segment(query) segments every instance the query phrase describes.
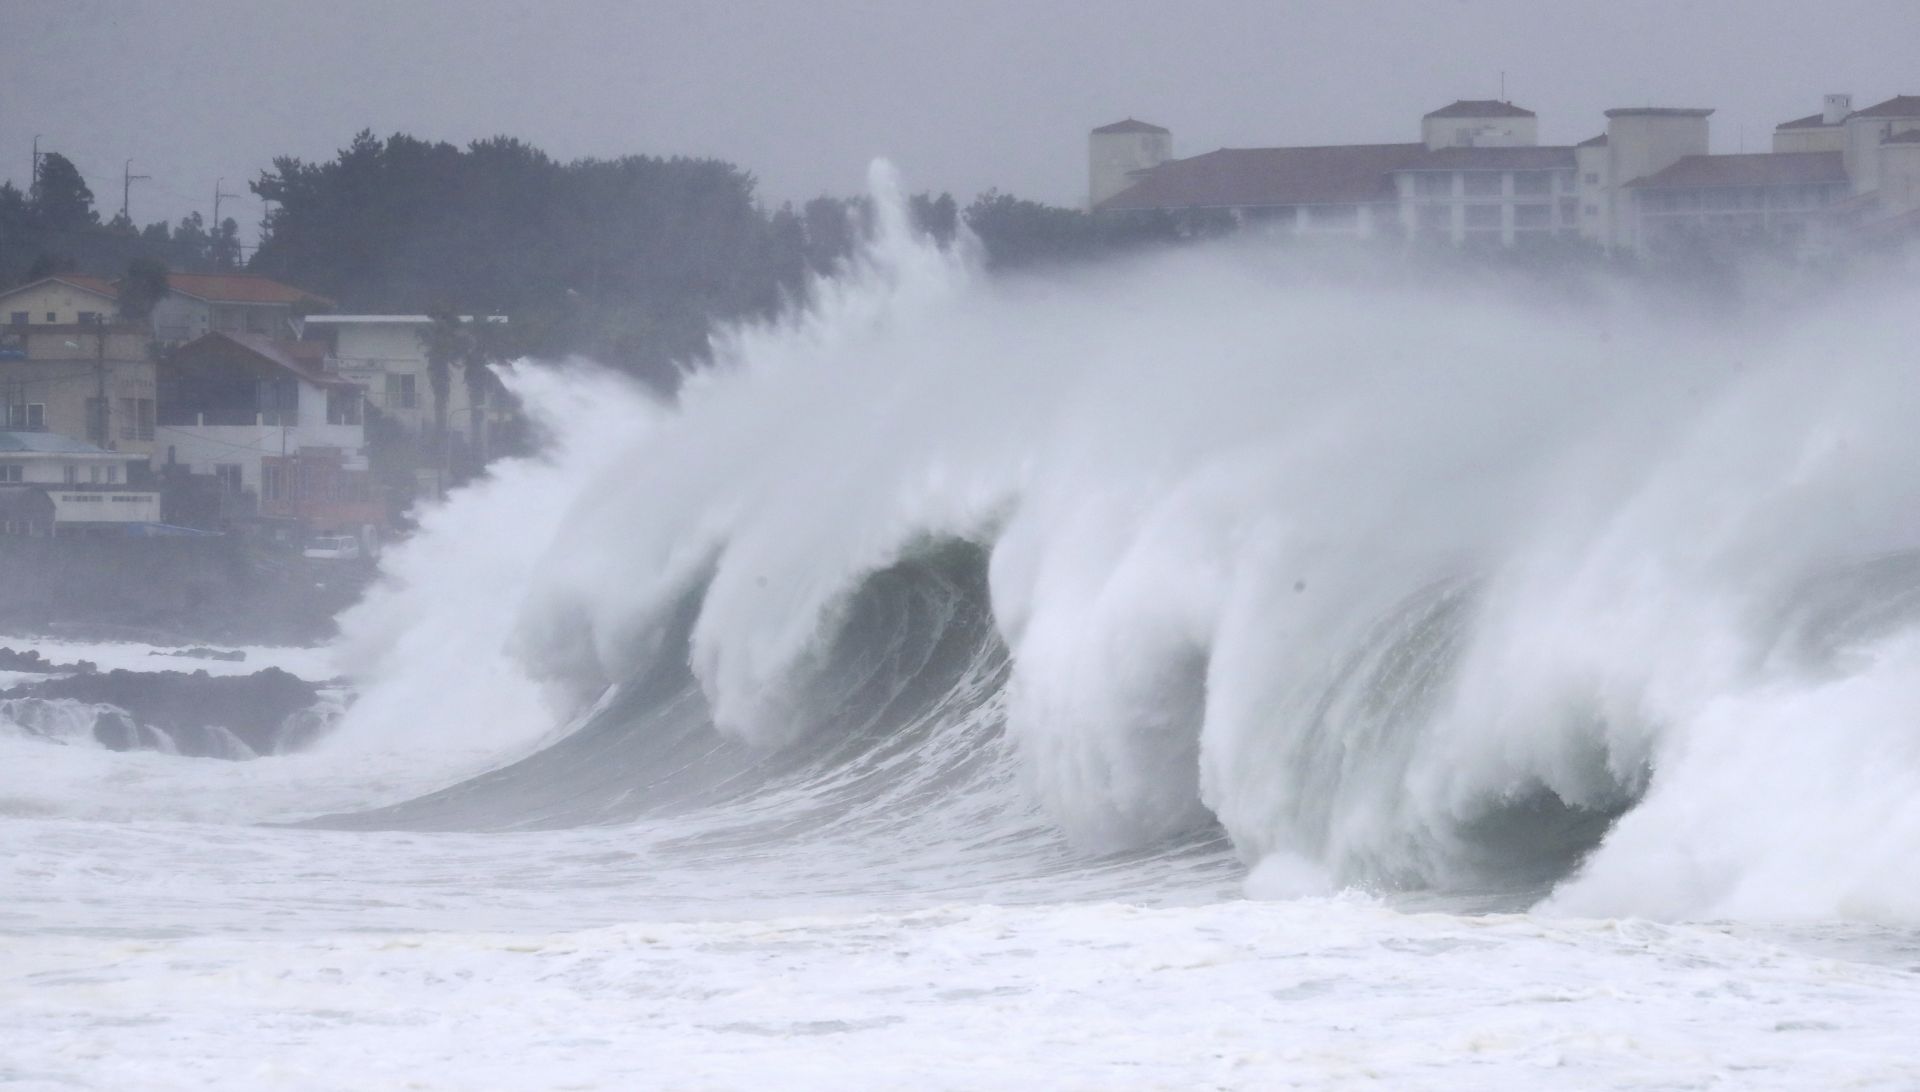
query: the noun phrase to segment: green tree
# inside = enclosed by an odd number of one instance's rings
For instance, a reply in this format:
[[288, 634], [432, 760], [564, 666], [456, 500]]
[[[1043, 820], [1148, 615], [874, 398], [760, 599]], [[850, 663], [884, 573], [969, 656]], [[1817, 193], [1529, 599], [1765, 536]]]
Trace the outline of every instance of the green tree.
[[131, 259], [118, 283], [118, 312], [123, 321], [138, 325], [146, 325], [155, 308], [169, 293], [168, 268], [162, 259], [142, 256]]
[[94, 196], [77, 169], [68, 159], [59, 153], [50, 152], [42, 154], [38, 178], [31, 196], [35, 217], [43, 227], [58, 232], [77, 231], [98, 225], [98, 217], [93, 207]]

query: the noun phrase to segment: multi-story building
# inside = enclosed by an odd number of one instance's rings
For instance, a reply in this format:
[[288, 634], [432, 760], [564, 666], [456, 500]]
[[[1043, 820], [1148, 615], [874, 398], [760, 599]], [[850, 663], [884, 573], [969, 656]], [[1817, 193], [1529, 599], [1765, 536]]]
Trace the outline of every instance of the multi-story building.
[[1553, 239], [1581, 238], [1609, 250], [1648, 253], [1720, 242], [1765, 243], [1802, 251], [1902, 223], [1920, 207], [1920, 96], [1901, 96], [1856, 112], [1848, 95], [1828, 95], [1821, 113], [1783, 123], [1775, 133], [1773, 153], [1717, 156], [1709, 152], [1708, 108], [1636, 107], [1608, 110], [1606, 132], [1574, 146], [1539, 146], [1535, 114], [1508, 102], [1463, 99], [1423, 117], [1421, 143], [1221, 150], [1183, 159], [1173, 158], [1168, 130], [1133, 119], [1094, 130], [1089, 137], [1092, 208], [1104, 216], [1149, 211], [1226, 213], [1239, 223], [1285, 234], [1399, 238], [1511, 247]]
[[[354, 500], [370, 493], [361, 389], [349, 380], [325, 373], [318, 344], [274, 340], [246, 333], [211, 333], [173, 350], [160, 365], [156, 464], [166, 473], [211, 476], [223, 500], [221, 511], [226, 520], [259, 514], [301, 515], [302, 500]], [[336, 484], [317, 494], [307, 490], [308, 466], [325, 467], [324, 474]]]
[[[305, 338], [326, 347], [327, 371], [361, 385], [367, 392], [368, 404], [415, 434], [426, 431], [436, 419], [428, 373], [426, 338], [434, 320], [425, 314], [317, 314], [307, 318], [302, 327]], [[484, 422], [494, 420], [505, 408], [489, 405], [483, 392], [479, 407], [473, 404], [466, 384], [457, 373], [450, 378], [446, 410], [447, 428], [464, 437], [471, 431], [476, 409], [480, 410]], [[464, 323], [507, 324], [507, 316], [462, 316], [458, 319]]]
[[334, 302], [325, 297], [254, 274], [202, 274], [173, 272], [168, 277], [169, 293], [156, 304], [152, 317], [155, 340], [172, 346], [215, 332], [252, 334], [274, 339], [292, 339], [298, 337], [298, 320], [314, 311], [332, 309]]
[[21, 431], [44, 431], [84, 439], [98, 447], [146, 462], [153, 452], [156, 404], [156, 374], [144, 329], [89, 320], [86, 324], [30, 324], [0, 329], [0, 427]]

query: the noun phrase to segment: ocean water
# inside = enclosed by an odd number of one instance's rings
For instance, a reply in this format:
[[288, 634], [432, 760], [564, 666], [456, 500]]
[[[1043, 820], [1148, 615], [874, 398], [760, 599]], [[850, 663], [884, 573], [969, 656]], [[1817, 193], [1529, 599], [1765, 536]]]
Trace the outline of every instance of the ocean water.
[[[251, 650], [248, 662], [350, 683], [351, 702], [317, 745], [237, 762], [98, 748], [87, 733], [0, 728], [0, 1085], [9, 1088], [1459, 1088], [1920, 1088], [1920, 379], [1914, 283], [1860, 284], [1795, 309], [1703, 310], [1598, 281], [1552, 286], [1219, 244], [1087, 270], [986, 280], [970, 257], [913, 238], [881, 173], [876, 236], [863, 256], [780, 322], [722, 331], [717, 363], [668, 406], [583, 362], [518, 366], [506, 377], [554, 442], [431, 509], [326, 650]], [[149, 650], [37, 643], [52, 658], [133, 667]]]

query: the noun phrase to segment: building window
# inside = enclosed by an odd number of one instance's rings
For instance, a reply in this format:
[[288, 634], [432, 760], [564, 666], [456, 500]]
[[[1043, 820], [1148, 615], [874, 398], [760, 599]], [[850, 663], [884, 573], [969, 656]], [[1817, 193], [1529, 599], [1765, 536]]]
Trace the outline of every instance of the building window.
[[0, 465], [0, 483], [19, 483], [23, 481], [23, 466], [16, 464]]
[[63, 465], [63, 482], [67, 485], [78, 485], [78, 466], [71, 463]]
[[1464, 192], [1470, 196], [1489, 196], [1498, 195], [1503, 192], [1502, 181], [1504, 176], [1497, 172], [1466, 172], [1464, 176]]
[[79, 311], [77, 314], [77, 321], [83, 325], [98, 325], [100, 322], [100, 313], [93, 311]]
[[388, 373], [385, 378], [386, 386], [386, 408], [413, 409], [417, 403], [417, 395], [414, 375], [409, 373], [403, 374]]
[[222, 491], [229, 495], [238, 495], [242, 490], [243, 485], [242, 468], [239, 464], [216, 464], [214, 471], [216, 479], [220, 484]]
[[1419, 227], [1424, 231], [1441, 234], [1450, 234], [1452, 229], [1452, 207], [1447, 205], [1429, 205], [1418, 208]]
[[43, 431], [45, 427], [45, 403], [15, 403], [8, 406], [5, 418], [7, 427], [14, 431]]
[[1500, 205], [1485, 204], [1468, 206], [1465, 210], [1465, 220], [1467, 228], [1499, 228], [1502, 223], [1502, 209]]
[[118, 484], [120, 472], [120, 468], [118, 464], [109, 464], [106, 468], [106, 482], [109, 484]]
[[1310, 222], [1316, 227], [1351, 227], [1358, 223], [1358, 207], [1353, 205], [1332, 205], [1310, 207]]
[[1546, 204], [1526, 204], [1514, 206], [1514, 224], [1517, 229], [1547, 228], [1551, 226], [1552, 218], [1551, 206]]
[[51, 311], [45, 312], [45, 322], [50, 324], [57, 323], [57, 312]]
[[25, 326], [29, 324], [30, 318], [30, 313], [26, 311], [15, 311], [10, 313], [10, 324], [17, 326]]
[[1453, 191], [1453, 175], [1439, 172], [1422, 172], [1415, 175], [1416, 181], [1416, 193], [1421, 196], [1433, 197], [1440, 196], [1450, 196]]
[[1548, 194], [1551, 189], [1551, 175], [1544, 172], [1519, 172], [1514, 175], [1514, 194], [1535, 196]]
[[111, 440], [108, 430], [109, 414], [109, 404], [106, 398], [88, 398], [85, 400], [88, 440], [99, 446], [104, 446]]
[[359, 388], [330, 388], [327, 393], [327, 422], [331, 425], [343, 425], [352, 426], [361, 424], [361, 398]]
[[1599, 176], [1597, 172], [1586, 172], [1583, 176], [1583, 182], [1587, 185], [1598, 185], [1599, 181]]
[[101, 484], [102, 480], [102, 468], [97, 464], [89, 466], [89, 480], [91, 484]]

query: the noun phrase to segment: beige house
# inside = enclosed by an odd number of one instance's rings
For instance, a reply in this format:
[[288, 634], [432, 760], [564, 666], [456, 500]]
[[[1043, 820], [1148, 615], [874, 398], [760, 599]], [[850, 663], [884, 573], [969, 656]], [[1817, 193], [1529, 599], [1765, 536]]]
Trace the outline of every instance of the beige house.
[[0, 293], [0, 321], [17, 332], [22, 327], [46, 325], [76, 325], [110, 321], [116, 313], [117, 292], [110, 282], [97, 278], [78, 275], [59, 275], [44, 278]]
[[147, 332], [135, 327], [90, 323], [86, 324], [32, 324], [0, 331], [0, 425], [10, 430], [54, 433], [86, 440], [99, 448], [147, 461], [154, 450], [156, 382], [155, 365], [149, 357]]

